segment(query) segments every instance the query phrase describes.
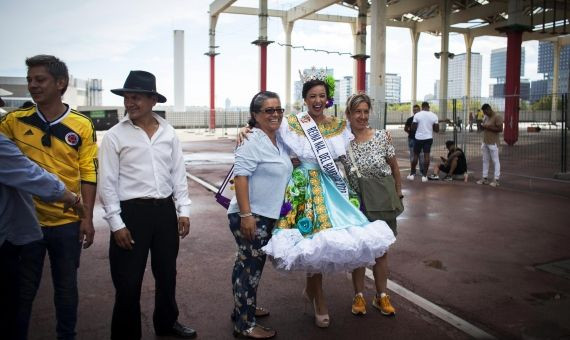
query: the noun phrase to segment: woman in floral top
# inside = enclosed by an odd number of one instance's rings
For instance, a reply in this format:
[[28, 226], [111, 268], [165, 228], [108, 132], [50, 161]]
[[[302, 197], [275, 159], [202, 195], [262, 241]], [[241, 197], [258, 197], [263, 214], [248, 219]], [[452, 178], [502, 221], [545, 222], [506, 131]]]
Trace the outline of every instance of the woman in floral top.
[[[351, 188], [358, 192], [359, 188], [356, 166], [363, 178], [379, 178], [385, 176], [393, 176], [397, 193], [402, 200], [400, 171], [395, 155], [395, 149], [391, 142], [391, 136], [387, 131], [371, 129], [368, 124], [371, 107], [371, 99], [365, 94], [357, 94], [350, 97], [347, 103], [346, 115], [355, 138], [350, 144], [356, 167], [353, 165], [351, 157], [344, 158], [344, 164]], [[383, 315], [395, 315], [395, 311], [386, 292], [388, 268], [387, 253], [377, 259], [373, 267], [376, 289], [377, 293], [372, 303]], [[362, 294], [364, 287], [365, 266], [352, 271], [353, 284], [355, 292], [352, 308], [352, 313], [356, 315], [366, 313], [366, 303]], [[397, 233], [396, 219], [385, 221], [392, 230], [395, 236]]]

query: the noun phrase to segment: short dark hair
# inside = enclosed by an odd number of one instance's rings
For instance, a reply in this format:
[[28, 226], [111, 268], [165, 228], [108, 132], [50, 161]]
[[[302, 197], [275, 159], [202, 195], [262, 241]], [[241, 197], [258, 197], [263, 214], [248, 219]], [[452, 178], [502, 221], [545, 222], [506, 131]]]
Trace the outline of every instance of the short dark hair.
[[447, 140], [445, 143], [445, 144], [448, 149], [452, 146], [456, 144], [455, 143], [453, 140]]
[[487, 103], [486, 103], [482, 105], [481, 110], [484, 111], [488, 109], [491, 109], [492, 110], [490, 105]]
[[45, 66], [48, 72], [56, 81], [60, 79], [65, 79], [65, 85], [61, 92], [61, 96], [65, 93], [68, 86], [69, 80], [69, 76], [68, 69], [65, 63], [56, 57], [51, 55], [35, 55], [37, 56], [30, 57], [26, 59], [26, 64], [28, 68], [40, 66]]
[[428, 102], [424, 101], [423, 103], [422, 101], [421, 107], [422, 109], [427, 108], [428, 110], [430, 106]]
[[261, 91], [256, 94], [252, 99], [250, 105], [250, 118], [247, 124], [251, 127], [255, 127], [257, 123], [255, 119], [255, 113], [260, 112], [261, 108], [267, 99], [271, 99], [272, 98], [280, 100], [280, 99], [277, 93], [269, 91]]
[[308, 81], [303, 84], [302, 93], [302, 99], [306, 99], [307, 94], [311, 88], [321, 85], [325, 87], [327, 98], [328, 100], [330, 97], [330, 91], [329, 87], [327, 83], [321, 80], [315, 79]]

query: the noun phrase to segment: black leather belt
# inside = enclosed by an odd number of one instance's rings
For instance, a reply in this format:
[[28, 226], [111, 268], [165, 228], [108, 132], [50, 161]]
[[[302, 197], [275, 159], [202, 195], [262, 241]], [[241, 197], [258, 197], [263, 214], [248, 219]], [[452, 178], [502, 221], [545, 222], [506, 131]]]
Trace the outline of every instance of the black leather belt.
[[153, 198], [136, 198], [128, 200], [122, 201], [124, 203], [130, 204], [145, 205], [158, 206], [162, 206], [168, 204], [172, 202], [172, 195], [168, 196], [170, 197], [165, 198], [161, 198], [157, 199]]

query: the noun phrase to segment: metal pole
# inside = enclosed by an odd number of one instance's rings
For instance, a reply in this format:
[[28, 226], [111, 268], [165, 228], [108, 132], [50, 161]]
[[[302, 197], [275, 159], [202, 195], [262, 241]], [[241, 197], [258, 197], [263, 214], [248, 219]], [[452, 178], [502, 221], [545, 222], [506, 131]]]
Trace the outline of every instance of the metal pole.
[[453, 136], [454, 144], [457, 145], [457, 100], [455, 97], [452, 101], [453, 111], [452, 110], [453, 118]]
[[533, 19], [534, 11], [533, 0], [530, 0], [530, 27], [531, 25], [534, 29], [534, 24]]
[[383, 127], [384, 131], [386, 129], [387, 121], [387, 112], [388, 104], [386, 100], [384, 103], [384, 116]]
[[555, 0], [553, 3], [553, 23], [552, 30], [551, 34], [555, 35], [556, 33], [556, 13], [557, 3]]
[[546, 0], [543, 0], [542, 13], [542, 21], [543, 19], [542, 28], [542, 33], [544, 33], [546, 32], [545, 27], [545, 20], [546, 20], [545, 16]]
[[566, 127], [567, 122], [568, 118], [568, 93], [562, 94], [562, 113], [561, 117], [562, 125], [562, 132], [560, 150], [560, 172], [566, 172], [566, 165], [567, 153], [566, 142], [568, 135]]

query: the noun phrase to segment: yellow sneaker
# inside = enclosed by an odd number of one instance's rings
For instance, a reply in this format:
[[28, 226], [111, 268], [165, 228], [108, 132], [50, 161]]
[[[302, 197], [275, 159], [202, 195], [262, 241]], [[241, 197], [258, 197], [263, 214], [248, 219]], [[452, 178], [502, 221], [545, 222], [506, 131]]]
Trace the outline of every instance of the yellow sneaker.
[[379, 296], [377, 294], [373, 300], [372, 305], [380, 311], [383, 315], [388, 316], [394, 316], [396, 313], [395, 309], [391, 304], [388, 295]]
[[362, 293], [357, 293], [359, 294], [356, 294], [353, 300], [352, 307], [352, 314], [357, 315], [365, 315], [366, 313], [366, 303]]

